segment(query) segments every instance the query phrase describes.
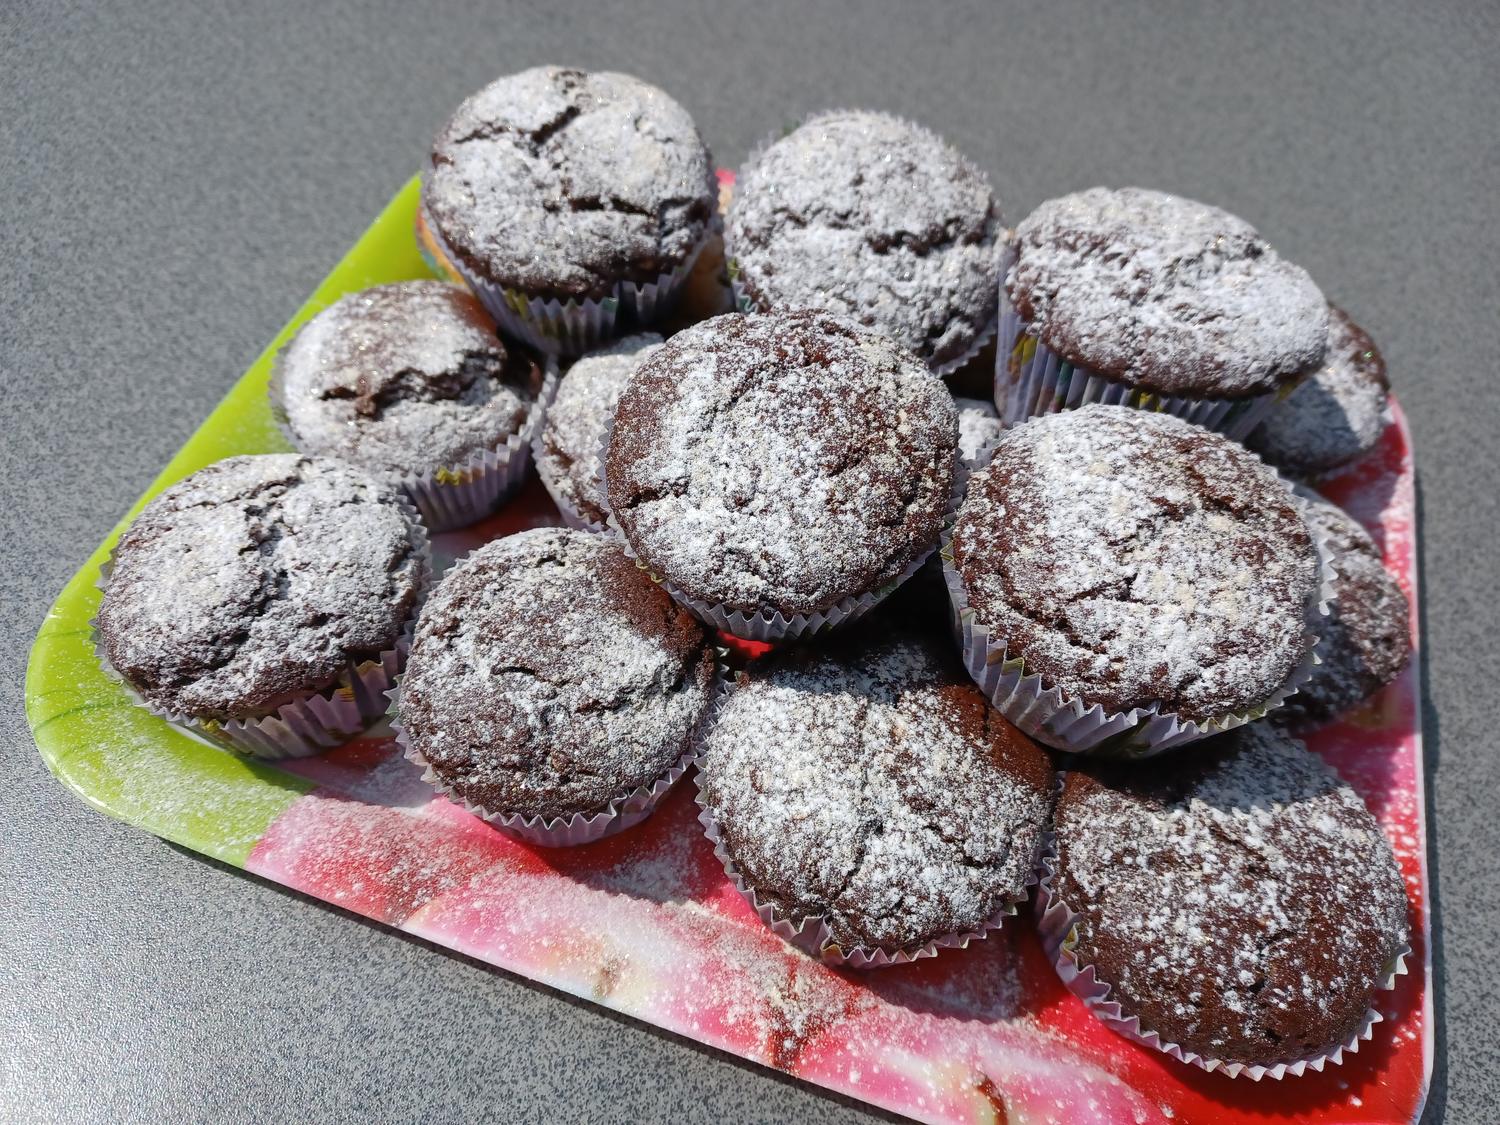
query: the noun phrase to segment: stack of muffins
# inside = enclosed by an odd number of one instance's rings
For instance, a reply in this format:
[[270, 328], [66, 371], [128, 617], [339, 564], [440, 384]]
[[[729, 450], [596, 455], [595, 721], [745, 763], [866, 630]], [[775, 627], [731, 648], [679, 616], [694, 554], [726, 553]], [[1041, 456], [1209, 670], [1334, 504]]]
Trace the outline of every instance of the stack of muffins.
[[[1407, 946], [1407, 901], [1391, 847], [1359, 797], [1293, 736], [1359, 705], [1398, 675], [1409, 654], [1408, 605], [1363, 528], [1304, 485], [1367, 454], [1387, 425], [1385, 369], [1370, 338], [1245, 222], [1219, 209], [1155, 191], [1098, 188], [1049, 201], [1010, 231], [983, 174], [931, 131], [882, 113], [821, 113], [751, 158], [721, 224], [712, 162], [688, 114], [661, 90], [624, 75], [541, 67], [499, 80], [465, 102], [440, 132], [425, 172], [416, 236], [442, 281], [413, 281], [350, 294], [306, 323], [279, 356], [271, 388], [273, 413], [298, 453], [232, 458], [193, 475], [150, 503], [115, 549], [96, 626], [101, 659], [145, 707], [244, 752], [268, 758], [316, 753], [366, 728], [393, 695], [396, 734], [435, 790], [510, 834], [543, 847], [586, 844], [639, 823], [685, 773], [695, 770], [705, 832], [735, 886], [776, 933], [827, 963], [866, 969], [938, 954], [1007, 924], [1037, 885], [1040, 934], [1063, 979], [1113, 1029], [1201, 1067], [1260, 1078], [1320, 1069], [1366, 1038]], [[534, 464], [565, 525], [490, 540], [432, 585], [427, 534], [480, 521], [512, 496]], [[682, 327], [667, 318], [721, 237], [735, 311]], [[952, 393], [994, 345], [993, 403]]]

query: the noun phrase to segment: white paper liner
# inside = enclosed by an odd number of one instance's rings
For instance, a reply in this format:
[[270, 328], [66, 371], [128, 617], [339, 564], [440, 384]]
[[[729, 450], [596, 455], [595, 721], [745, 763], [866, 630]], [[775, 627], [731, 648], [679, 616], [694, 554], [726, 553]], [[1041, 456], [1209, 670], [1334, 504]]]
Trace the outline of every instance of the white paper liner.
[[1160, 711], [1159, 704], [1114, 713], [1097, 704], [1089, 706], [1055, 686], [1049, 687], [1040, 674], [1026, 674], [1022, 655], [1010, 656], [1007, 641], [977, 619], [952, 558], [953, 521], [942, 532], [939, 558], [952, 612], [952, 625], [966, 670], [1006, 719], [1026, 734], [1055, 749], [1074, 753], [1133, 758], [1147, 757], [1254, 721], [1277, 709], [1303, 685], [1322, 661], [1318, 653], [1324, 639], [1312, 627], [1319, 618], [1328, 618], [1334, 597], [1335, 572], [1332, 549], [1326, 538], [1309, 526], [1318, 555], [1318, 580], [1308, 606], [1303, 634], [1305, 654], [1276, 691], [1256, 707], [1200, 721]]
[[445, 255], [444, 250], [438, 246], [426, 218], [423, 207], [419, 204], [416, 210], [414, 221], [414, 233], [420, 256], [432, 272], [443, 279], [466, 288], [468, 284], [463, 275]]
[[[1098, 977], [1093, 965], [1079, 966], [1075, 955], [1077, 923], [1082, 919], [1056, 896], [1053, 884], [1057, 856], [1055, 834], [1049, 831], [1043, 853], [1037, 907], [1039, 937], [1063, 984], [1087, 1005], [1092, 1014], [1117, 1034], [1211, 1073], [1220, 1073], [1231, 1078], [1246, 1077], [1258, 1082], [1267, 1077], [1278, 1081], [1288, 1076], [1299, 1077], [1309, 1071], [1322, 1072], [1326, 1066], [1342, 1065], [1345, 1055], [1358, 1053], [1360, 1043], [1372, 1039], [1374, 1026], [1385, 1017], [1372, 1005], [1366, 1012], [1360, 1028], [1349, 1039], [1327, 1051], [1296, 1060], [1265, 1064], [1250, 1064], [1207, 1057], [1162, 1038], [1157, 1032], [1144, 1029], [1138, 1016], [1125, 1016], [1120, 1002], [1108, 1000], [1112, 986]], [[1411, 946], [1402, 944], [1375, 987], [1381, 991], [1393, 989], [1397, 977], [1405, 974]]]
[[545, 359], [543, 383], [520, 429], [495, 448], [475, 451], [458, 465], [418, 474], [406, 473], [397, 479], [417, 507], [429, 529], [438, 532], [464, 527], [484, 519], [519, 489], [525, 480], [530, 466], [533, 437], [540, 433], [551, 398], [555, 393], [559, 378], [556, 360], [550, 356]]
[[[503, 333], [549, 355], [575, 356], [598, 347], [617, 335], [623, 318], [635, 326], [649, 326], [668, 310], [688, 278], [700, 253], [717, 231], [716, 219], [707, 223], [704, 236], [680, 264], [647, 283], [624, 281], [616, 283], [610, 296], [598, 299], [535, 298], [475, 275], [451, 249], [423, 206], [419, 206], [417, 242], [430, 238], [433, 250], [441, 254], [496, 320]], [[439, 272], [448, 273], [439, 263]]]
[[[597, 534], [609, 534], [608, 523], [591, 519], [579, 512], [571, 499], [555, 487], [545, 474], [538, 472], [539, 479], [558, 510], [566, 526], [576, 530]], [[539, 464], [542, 453], [540, 433], [533, 440], [532, 461]]]
[[[566, 526], [575, 530], [596, 534], [609, 534], [608, 523], [590, 519], [580, 513], [569, 498], [557, 491], [547, 479], [539, 474], [545, 489], [557, 508]], [[533, 458], [537, 455], [534, 449]]]
[[423, 769], [422, 780], [438, 794], [505, 833], [537, 846], [560, 847], [584, 845], [612, 836], [644, 821], [701, 756], [701, 741], [718, 696], [724, 652], [720, 649], [714, 679], [710, 686], [710, 701], [690, 740], [688, 749], [663, 773], [649, 785], [639, 786], [613, 799], [597, 811], [553, 818], [494, 812], [453, 792], [440, 778], [423, 755], [413, 747], [403, 724], [399, 720], [399, 684], [389, 689], [387, 713], [394, 734], [406, 758]]
[[[542, 384], [520, 429], [493, 448], [475, 450], [457, 464], [420, 472], [387, 473], [357, 465], [398, 485], [417, 509], [428, 532], [439, 533], [471, 525], [487, 517], [524, 483], [531, 462], [533, 437], [541, 432], [546, 410], [560, 380], [555, 357], [544, 357]], [[287, 415], [279, 353], [268, 386], [272, 417], [284, 439], [295, 448], [301, 449]]]
[[1045, 346], [1011, 304], [1005, 282], [1014, 261], [1014, 251], [1008, 248], [1003, 256], [999, 294], [999, 318], [993, 400], [1007, 428], [1033, 417], [1098, 402], [1173, 415], [1241, 441], [1302, 381], [1294, 379], [1275, 390], [1253, 396], [1232, 399], [1159, 394], [1129, 384], [1072, 363]]
[[[933, 957], [942, 949], [962, 949], [1000, 929], [1007, 919], [1016, 915], [1039, 878], [1039, 869], [1035, 864], [1019, 895], [1007, 898], [1003, 905], [974, 929], [945, 935], [915, 946], [895, 948], [856, 946], [844, 948], [831, 940], [831, 929], [824, 915], [808, 915], [800, 923], [794, 922], [770, 902], [762, 901], [730, 855], [704, 791], [701, 767], [695, 778], [698, 818], [732, 886], [768, 928], [789, 944], [828, 965], [861, 970], [884, 968]], [[734, 674], [727, 671], [721, 678], [719, 690], [710, 710], [709, 720], [703, 727], [705, 734], [716, 725], [720, 711], [734, 689]], [[704, 757], [700, 740], [699, 762]]]
[[[763, 609], [748, 614], [740, 610], [731, 611], [723, 605], [692, 597], [671, 581], [658, 575], [639, 557], [623, 532], [613, 512], [608, 513], [608, 530], [619, 542], [628, 557], [656, 583], [703, 622], [734, 637], [765, 643], [777, 643], [819, 634], [860, 620], [915, 574], [935, 555], [939, 544], [935, 542], [921, 552], [895, 576], [873, 591], [841, 599], [827, 609], [812, 613], [788, 615], [773, 609]], [[966, 462], [955, 453], [953, 484], [949, 501], [941, 520], [944, 527], [951, 523], [967, 484]], [[606, 462], [615, 416], [612, 410], [607, 413], [599, 456], [599, 491], [608, 497]]]
[[[223, 721], [200, 719], [166, 709], [146, 700], [110, 663], [95, 619], [89, 622], [96, 656], [104, 673], [121, 686], [133, 703], [160, 718], [219, 745], [259, 759], [276, 760], [314, 756], [346, 742], [363, 732], [387, 711], [386, 695], [404, 666], [422, 603], [434, 582], [431, 547], [421, 521], [412, 505], [402, 500], [412, 527], [420, 539], [420, 561], [426, 575], [414, 606], [393, 648], [381, 651], [375, 658], [348, 665], [333, 685], [320, 691], [300, 693], [263, 716]], [[114, 550], [101, 567], [98, 585], [103, 591], [113, 570]]]

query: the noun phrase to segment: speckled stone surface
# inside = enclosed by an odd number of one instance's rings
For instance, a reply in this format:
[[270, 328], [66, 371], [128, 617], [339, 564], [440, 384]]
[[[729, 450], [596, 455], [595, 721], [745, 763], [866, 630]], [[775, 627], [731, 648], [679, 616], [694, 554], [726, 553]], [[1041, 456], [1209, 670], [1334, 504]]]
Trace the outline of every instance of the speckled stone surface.
[[[826, 105], [866, 105], [922, 120], [972, 157], [1016, 216], [1051, 196], [1102, 182], [1151, 184], [1243, 212], [1376, 334], [1416, 434], [1422, 509], [1425, 709], [1437, 931], [1438, 1068], [1430, 1106], [1457, 1121], [1488, 1121], [1500, 1096], [1500, 1034], [1490, 962], [1500, 921], [1500, 819], [1494, 815], [1500, 760], [1489, 743], [1500, 667], [1500, 610], [1484, 560], [1500, 551], [1491, 343], [1500, 229], [1493, 221], [1500, 13], [1486, 4], [1266, 10], [1247, 1], [1149, 18], [1124, 5], [872, 2], [858, 18], [780, 0], [718, 7], [711, 22], [688, 0], [664, 0], [625, 19], [601, 2], [561, 11], [499, 0], [445, 6], [268, 3], [210, 12], [180, 1], [140, 10], [31, 1], [0, 10], [0, 179], [7, 204], [0, 245], [25, 267], [0, 274], [0, 469], [6, 488], [0, 511], [0, 755], [6, 767], [0, 876], [11, 903], [0, 931], [0, 1117], [35, 1121], [278, 1120], [292, 1104], [308, 1120], [795, 1120], [801, 1124], [870, 1119], [869, 1111], [527, 985], [180, 851], [87, 809], [52, 779], [34, 750], [21, 710], [21, 680], [31, 639], [65, 580], [420, 162], [435, 131], [461, 97], [498, 75], [544, 62], [624, 70], [665, 86], [690, 110], [720, 162], [734, 166], [767, 135]], [[1066, 81], [1042, 44], [1067, 46]]]

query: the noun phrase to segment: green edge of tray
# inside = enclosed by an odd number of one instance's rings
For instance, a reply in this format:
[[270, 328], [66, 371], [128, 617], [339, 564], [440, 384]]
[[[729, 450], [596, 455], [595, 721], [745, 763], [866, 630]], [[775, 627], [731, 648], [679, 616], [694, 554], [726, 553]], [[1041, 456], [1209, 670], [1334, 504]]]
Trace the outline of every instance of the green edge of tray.
[[85, 802], [114, 817], [234, 866], [243, 867], [258, 840], [276, 817], [313, 786], [311, 782], [262, 763], [232, 755], [196, 739], [133, 704], [122, 687], [103, 672], [95, 656], [90, 623], [99, 606], [98, 571], [125, 527], [146, 503], [165, 488], [206, 465], [232, 455], [287, 448], [270, 415], [266, 391], [274, 354], [302, 323], [346, 293], [382, 283], [434, 276], [420, 255], [412, 230], [420, 182], [413, 176], [286, 325], [67, 584], [46, 615], [30, 653], [25, 684], [26, 713], [37, 745], [49, 769]]

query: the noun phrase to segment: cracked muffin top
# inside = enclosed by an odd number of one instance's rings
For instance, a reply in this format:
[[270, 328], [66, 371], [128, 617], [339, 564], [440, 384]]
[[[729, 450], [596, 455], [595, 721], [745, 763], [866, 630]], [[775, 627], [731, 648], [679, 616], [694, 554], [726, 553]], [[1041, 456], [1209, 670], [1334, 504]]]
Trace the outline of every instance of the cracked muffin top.
[[606, 423], [631, 373], [664, 342], [654, 333], [643, 333], [620, 340], [608, 347], [581, 357], [567, 370], [547, 411], [537, 451], [536, 468], [552, 494], [589, 521], [602, 525], [607, 516], [607, 501], [598, 482], [599, 464]]
[[1091, 764], [1068, 775], [1055, 814], [1057, 861], [1053, 885], [1057, 898], [1078, 916], [1076, 958], [1112, 986], [1108, 998], [1163, 1038], [1211, 1059], [1254, 1064], [1289, 1062], [1326, 1052], [1358, 1032], [1375, 993], [1407, 938], [1407, 899], [1391, 845], [1357, 794], [1298, 742], [1262, 722], [1204, 741], [1194, 753], [1152, 760], [1151, 769]]
[[716, 209], [717, 192], [711, 158], [687, 112], [663, 91], [628, 75], [541, 66], [502, 78], [467, 99], [436, 137], [422, 188], [422, 204], [442, 239], [471, 274], [536, 297], [603, 299], [621, 281], [648, 282], [684, 263], [705, 238]]
[[972, 476], [954, 528], [951, 553], [974, 616], [1049, 686], [1113, 713], [1154, 706], [1194, 722], [1246, 711], [1268, 699], [1307, 654], [1306, 615], [1318, 588], [1318, 556], [1312, 538], [1287, 486], [1252, 454], [1225, 438], [1171, 416], [1116, 406], [1094, 405], [1034, 419], [1004, 434], [988, 467]]
[[890, 115], [864, 111], [837, 111], [817, 115], [761, 153], [737, 182], [725, 224], [726, 253], [734, 264], [740, 289], [757, 311], [818, 306], [888, 333], [934, 368], [959, 360], [993, 327], [999, 267], [998, 240], [1002, 226], [1000, 207], [984, 175], [956, 149], [928, 130]]
[[429, 578], [425, 534], [394, 488], [341, 461], [286, 454], [233, 457], [200, 470], [153, 499], [120, 538], [97, 618], [101, 646], [111, 666], [152, 706], [195, 719], [221, 721], [267, 714], [296, 694], [329, 688], [349, 666], [393, 649]]
[[339, 457], [376, 472], [400, 475], [459, 465], [472, 453], [495, 449], [523, 428], [541, 391], [542, 371], [524, 352], [501, 342], [487, 313], [469, 291], [439, 281], [407, 281], [349, 294], [304, 324], [279, 355], [271, 396], [297, 448], [307, 454]]
[[827, 920], [834, 945], [912, 949], [945, 935], [978, 930], [1003, 907], [1024, 899], [1039, 853], [1051, 801], [1052, 771], [1045, 753], [1003, 720], [974, 685], [947, 647], [920, 635], [866, 627], [840, 644], [768, 657], [739, 675], [705, 741], [700, 773], [701, 799], [711, 809], [727, 852], [750, 887], [796, 923], [814, 915]]
[[814, 613], [891, 581], [935, 543], [953, 488], [958, 426], [951, 395], [915, 357], [884, 335], [814, 309], [775, 314], [723, 315], [680, 332], [637, 367], [619, 398], [606, 466], [609, 509], [641, 561], [690, 597], [750, 614], [768, 608], [785, 614]]
[[1305, 270], [1281, 258], [1250, 224], [1218, 208], [1154, 190], [1098, 187], [1045, 202], [1018, 225], [1013, 239], [1015, 259], [1004, 280], [1010, 303], [1044, 345], [1074, 364], [1162, 394], [1236, 399], [1274, 391], [1321, 364], [1328, 330], [1327, 302]]
[[1369, 452], [1379, 440], [1388, 422], [1389, 384], [1384, 360], [1370, 336], [1341, 310], [1330, 305], [1326, 356], [1320, 370], [1300, 384], [1245, 441], [1270, 463], [1294, 475], [1305, 477], [1331, 472]]
[[1298, 491], [1308, 523], [1326, 535], [1334, 557], [1333, 599], [1329, 616], [1320, 623], [1319, 663], [1310, 677], [1276, 714], [1277, 720], [1295, 728], [1316, 726], [1340, 716], [1395, 679], [1406, 666], [1411, 654], [1410, 607], [1404, 591], [1384, 565], [1380, 551], [1363, 527], [1336, 505], [1309, 491]]
[[423, 609], [400, 690], [399, 716], [410, 746], [434, 772], [439, 788], [493, 814], [556, 818], [596, 812], [639, 786], [650, 785], [690, 749], [707, 706], [715, 668], [715, 650], [703, 627], [642, 573], [615, 542], [601, 536], [550, 527], [494, 540], [473, 552], [442, 579]]

